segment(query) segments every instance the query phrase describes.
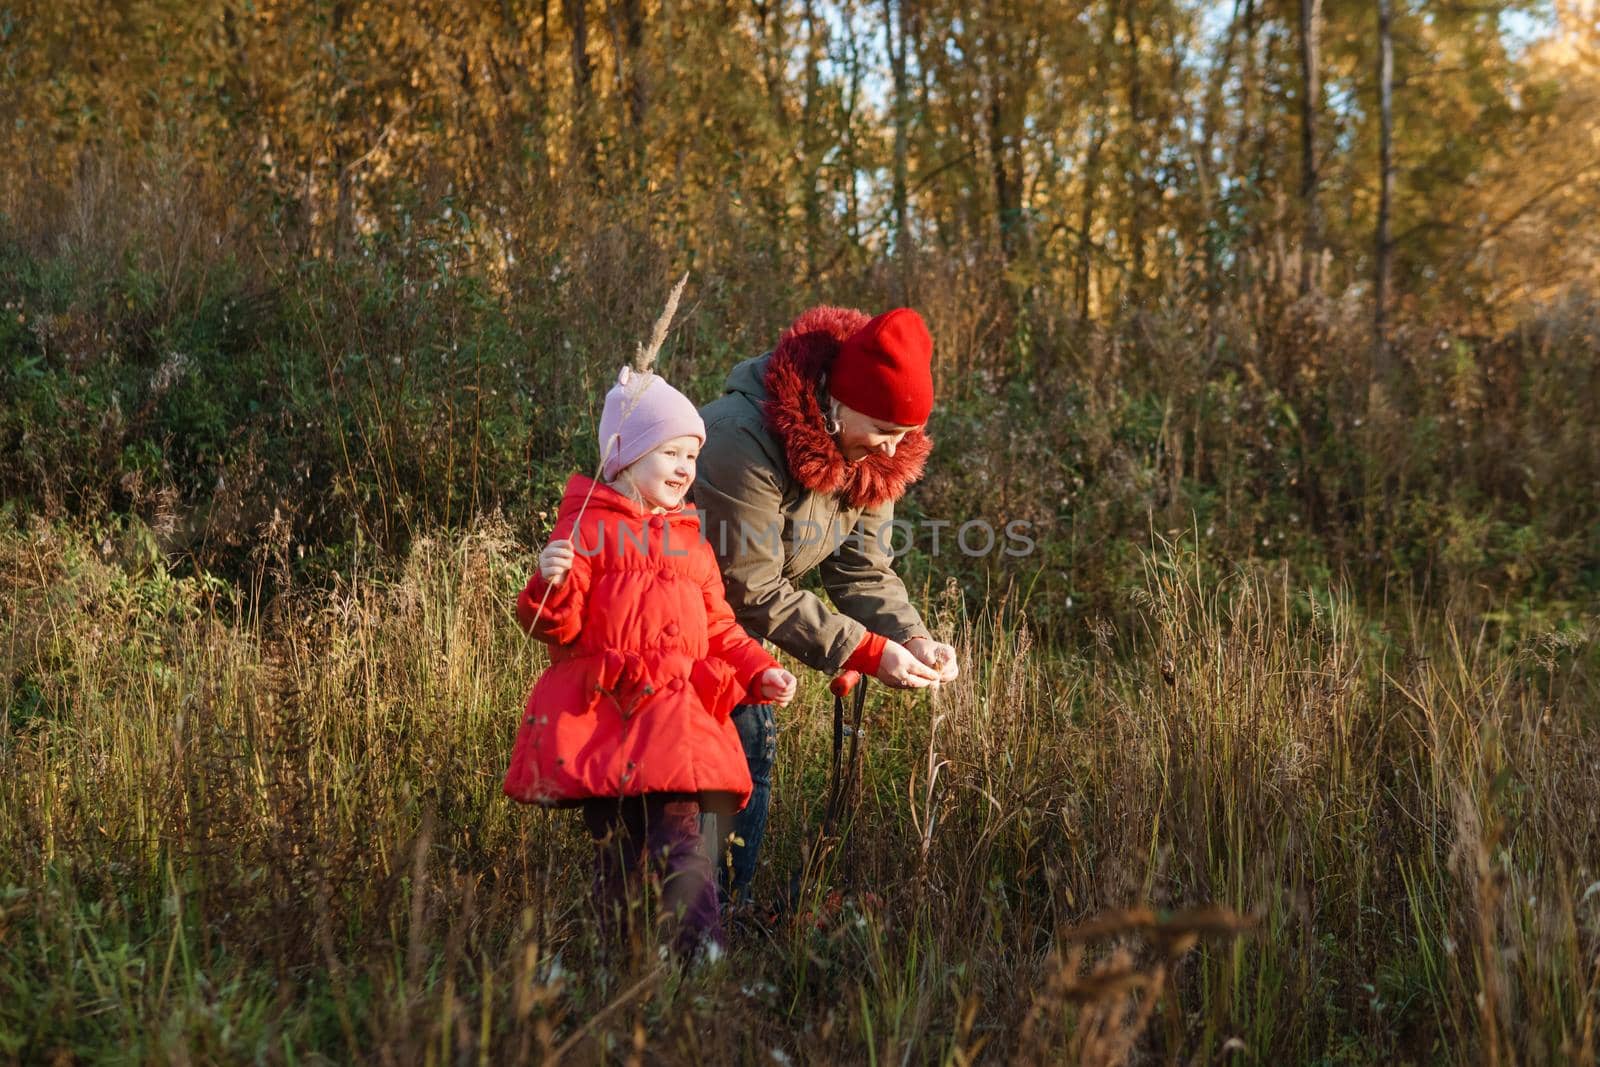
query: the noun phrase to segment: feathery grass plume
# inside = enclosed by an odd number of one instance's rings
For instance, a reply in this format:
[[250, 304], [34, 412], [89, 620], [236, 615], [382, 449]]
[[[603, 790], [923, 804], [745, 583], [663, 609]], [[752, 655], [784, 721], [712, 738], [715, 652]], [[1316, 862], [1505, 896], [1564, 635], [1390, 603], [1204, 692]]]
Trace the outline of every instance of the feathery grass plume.
[[661, 314], [656, 321], [647, 344], [641, 344], [638, 349], [635, 369], [638, 374], [645, 375], [652, 373], [654, 364], [679, 304], [688, 276], [687, 270], [679, 279], [672, 290]]
[[[635, 364], [632, 368], [626, 365], [619, 371], [618, 381], [627, 387], [623, 413], [624, 419], [634, 409], [646, 390], [653, 373], [654, 365], [680, 301], [688, 276], [687, 270], [680, 277], [671, 291], [662, 312], [653, 327], [648, 342], [637, 345]], [[573, 535], [576, 537], [583, 515], [592, 496], [595, 484], [600, 479], [614, 443], [610, 440], [602, 442], [599, 460], [589, 488], [579, 509], [573, 525]], [[548, 583], [536, 610], [540, 615], [555, 586]]]
[[[688, 276], [685, 270], [671, 291], [662, 312], [653, 326], [648, 342], [637, 345], [635, 361], [632, 367], [624, 366], [619, 373], [618, 380], [628, 387], [623, 412], [624, 419], [630, 414], [644, 394], [653, 375], [654, 365], [680, 301]], [[603, 467], [612, 444], [609, 440], [604, 445], [599, 463]]]
[[[634, 364], [621, 367], [617, 381], [627, 387], [623, 418], [632, 412], [647, 389], [650, 380], [654, 375], [653, 368], [679, 303], [689, 275], [687, 271], [680, 277], [670, 293], [662, 312], [654, 324], [648, 341], [637, 344]], [[612, 446], [612, 441], [603, 442], [600, 464], [602, 470]]]

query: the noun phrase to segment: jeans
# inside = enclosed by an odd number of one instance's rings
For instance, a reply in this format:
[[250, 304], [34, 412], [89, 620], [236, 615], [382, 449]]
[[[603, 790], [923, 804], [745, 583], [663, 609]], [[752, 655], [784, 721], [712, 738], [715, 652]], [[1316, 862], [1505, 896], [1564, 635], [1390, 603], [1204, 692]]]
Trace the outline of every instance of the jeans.
[[732, 900], [746, 899], [756, 870], [760, 846], [765, 832], [771, 792], [771, 774], [776, 754], [776, 728], [774, 710], [772, 704], [743, 704], [735, 707], [732, 714], [746, 757], [752, 781], [752, 792], [747, 806], [733, 818], [733, 834], [742, 842], [731, 845], [731, 865], [720, 864], [724, 894]]

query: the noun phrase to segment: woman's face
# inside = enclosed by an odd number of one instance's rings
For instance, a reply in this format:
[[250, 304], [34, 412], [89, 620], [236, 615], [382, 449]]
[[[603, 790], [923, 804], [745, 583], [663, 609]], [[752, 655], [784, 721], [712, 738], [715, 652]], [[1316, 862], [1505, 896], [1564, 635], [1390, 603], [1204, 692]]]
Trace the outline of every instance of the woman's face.
[[906, 435], [921, 428], [914, 425], [900, 425], [873, 418], [835, 401], [839, 430], [835, 435], [845, 459], [850, 462], [856, 462], [873, 453], [892, 457]]

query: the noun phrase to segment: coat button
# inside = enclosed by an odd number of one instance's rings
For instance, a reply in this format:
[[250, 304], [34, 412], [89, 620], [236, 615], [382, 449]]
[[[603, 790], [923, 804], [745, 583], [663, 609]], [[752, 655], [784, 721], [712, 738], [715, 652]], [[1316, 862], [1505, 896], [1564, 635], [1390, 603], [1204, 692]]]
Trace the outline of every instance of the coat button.
[[668, 622], [662, 631], [669, 637], [674, 637], [678, 635], [680, 628], [676, 622]]
[[674, 692], [682, 690], [685, 684], [684, 680], [681, 678], [673, 678], [669, 684], [669, 688]]
[[659, 573], [658, 580], [662, 583], [669, 583], [673, 581], [676, 576], [670, 569], [662, 568]]
[[652, 529], [659, 530], [664, 526], [664, 518], [660, 515], [654, 515], [649, 519], [649, 524]]

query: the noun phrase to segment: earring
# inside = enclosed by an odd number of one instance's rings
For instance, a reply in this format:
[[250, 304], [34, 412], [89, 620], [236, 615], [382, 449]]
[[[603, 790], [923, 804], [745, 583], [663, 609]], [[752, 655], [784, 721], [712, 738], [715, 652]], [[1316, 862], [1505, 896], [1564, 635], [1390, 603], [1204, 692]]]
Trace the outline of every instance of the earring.
[[828, 376], [826, 372], [819, 376], [817, 387], [817, 399], [821, 402], [825, 401], [824, 420], [824, 430], [830, 435], [837, 435], [842, 428], [837, 417], [838, 401], [832, 397], [828, 390]]
[[837, 435], [842, 428], [837, 416], [838, 402], [834, 400], [830, 402], [828, 411], [824, 418], [824, 429], [830, 435]]

